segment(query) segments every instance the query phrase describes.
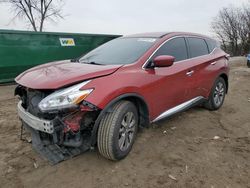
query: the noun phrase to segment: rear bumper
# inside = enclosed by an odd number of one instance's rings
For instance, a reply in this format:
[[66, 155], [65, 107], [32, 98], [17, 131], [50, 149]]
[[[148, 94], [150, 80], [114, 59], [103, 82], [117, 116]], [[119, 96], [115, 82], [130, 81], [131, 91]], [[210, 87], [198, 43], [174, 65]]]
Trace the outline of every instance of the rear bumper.
[[17, 106], [18, 111], [18, 115], [22, 121], [26, 123], [27, 125], [36, 130], [51, 134], [54, 132], [54, 128], [53, 121], [52, 121], [41, 119], [31, 114], [25, 110], [22, 106], [22, 102], [20, 101]]

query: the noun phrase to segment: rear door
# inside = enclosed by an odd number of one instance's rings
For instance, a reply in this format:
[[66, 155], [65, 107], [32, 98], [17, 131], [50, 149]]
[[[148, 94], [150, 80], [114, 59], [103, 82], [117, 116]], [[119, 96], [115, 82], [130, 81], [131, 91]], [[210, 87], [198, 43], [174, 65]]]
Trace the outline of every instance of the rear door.
[[189, 71], [187, 72], [191, 73], [188, 75], [190, 78], [187, 93], [188, 91], [188, 98], [191, 99], [201, 96], [205, 96], [208, 91], [207, 90], [206, 84], [204, 84], [206, 79], [208, 79], [208, 66], [211, 64], [210, 59], [208, 46], [206, 42], [203, 38], [195, 37], [186, 37], [187, 42], [188, 46], [189, 56]]

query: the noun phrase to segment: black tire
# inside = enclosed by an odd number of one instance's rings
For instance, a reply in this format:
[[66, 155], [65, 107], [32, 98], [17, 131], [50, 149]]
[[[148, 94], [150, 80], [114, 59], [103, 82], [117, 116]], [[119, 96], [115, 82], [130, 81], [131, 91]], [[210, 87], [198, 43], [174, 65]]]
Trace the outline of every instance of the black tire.
[[[126, 157], [131, 150], [138, 130], [138, 112], [136, 107], [131, 101], [120, 101], [113, 106], [112, 112], [107, 112], [104, 116], [100, 123], [98, 132], [97, 143], [100, 154], [106, 158], [112, 160], [120, 160]], [[127, 120], [130, 123], [126, 123]], [[128, 126], [124, 126], [124, 124], [127, 125]], [[133, 129], [133, 134], [131, 133]], [[131, 116], [131, 121], [130, 119]]]
[[250, 67], [250, 61], [248, 60], [247, 59], [247, 65], [249, 69]]
[[[215, 82], [212, 89], [208, 100], [206, 101], [204, 107], [212, 111], [214, 110], [218, 110], [223, 104], [225, 98], [227, 87], [225, 81], [222, 77], [219, 77]], [[222, 86], [221, 87], [221, 88], [218, 87]], [[217, 98], [216, 96], [217, 94]], [[218, 91], [219, 90], [221, 91]]]

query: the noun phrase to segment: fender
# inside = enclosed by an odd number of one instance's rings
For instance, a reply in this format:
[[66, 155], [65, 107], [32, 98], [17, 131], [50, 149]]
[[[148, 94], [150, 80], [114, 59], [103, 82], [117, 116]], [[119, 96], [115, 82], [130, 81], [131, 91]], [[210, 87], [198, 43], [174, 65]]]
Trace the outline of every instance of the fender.
[[[229, 78], [228, 77], [228, 73], [224, 71], [222, 72], [221, 72], [217, 75], [213, 81], [213, 84], [214, 84], [215, 81], [220, 77], [221, 77], [225, 80], [226, 86], [226, 93], [228, 93], [229, 84], [228, 80]], [[212, 85], [210, 89], [210, 92], [212, 90], [213, 86], [214, 85]]]
[[228, 92], [229, 85], [228, 78], [228, 74], [225, 72], [219, 72], [221, 73], [217, 74], [217, 76], [213, 79], [212, 84], [210, 87], [209, 92], [207, 96], [205, 96], [205, 97], [207, 101], [209, 97], [210, 97], [212, 89], [213, 89], [215, 81], [220, 77], [221, 77], [225, 80], [226, 86], [226, 95]]
[[[221, 66], [217, 71], [212, 77], [212, 79], [211, 79], [208, 87], [208, 91], [204, 97], [207, 99], [208, 99], [209, 95], [210, 97], [211, 91], [212, 89], [216, 80], [220, 77], [221, 77], [225, 80], [226, 84], [226, 93], [228, 93], [229, 83], [228, 76], [229, 78], [229, 69], [227, 68], [225, 68], [225, 66], [228, 67], [228, 62], [222, 62], [225, 64], [221, 65]], [[228, 61], [225, 55], [224, 58]], [[220, 64], [222, 64], [221, 62]]]
[[115, 103], [123, 99], [134, 98], [140, 99], [144, 104], [145, 106], [141, 108], [146, 108], [145, 111], [146, 115], [142, 113], [144, 112], [142, 110], [140, 113], [140, 109], [138, 109], [140, 114], [140, 125], [143, 127], [145, 127], [149, 125], [149, 115], [148, 106], [143, 97], [136, 93], [125, 93], [127, 94], [123, 94], [115, 98], [109, 102], [106, 106], [100, 113], [95, 121], [95, 123], [91, 133], [91, 147], [95, 147], [94, 146], [96, 143], [97, 137], [97, 133], [101, 120], [106, 113], [114, 112], [112, 108]]

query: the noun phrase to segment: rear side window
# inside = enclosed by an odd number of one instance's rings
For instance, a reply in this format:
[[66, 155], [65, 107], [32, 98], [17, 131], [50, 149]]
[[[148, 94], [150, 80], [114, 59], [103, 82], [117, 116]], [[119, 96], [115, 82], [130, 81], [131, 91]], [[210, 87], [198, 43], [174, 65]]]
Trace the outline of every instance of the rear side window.
[[220, 48], [220, 46], [218, 42], [214, 40], [210, 39], [206, 39], [206, 40], [209, 50], [210, 54], [216, 47], [219, 48]]
[[186, 39], [188, 39], [189, 48], [190, 52], [190, 58], [192, 58], [204, 55], [209, 54], [208, 47], [204, 39], [197, 38], [191, 37]]
[[174, 57], [175, 57], [175, 61], [179, 61], [187, 59], [188, 57], [187, 49], [185, 39], [181, 37], [179, 38], [175, 38], [168, 41], [154, 54], [153, 59], [158, 56], [163, 55], [170, 55]]

